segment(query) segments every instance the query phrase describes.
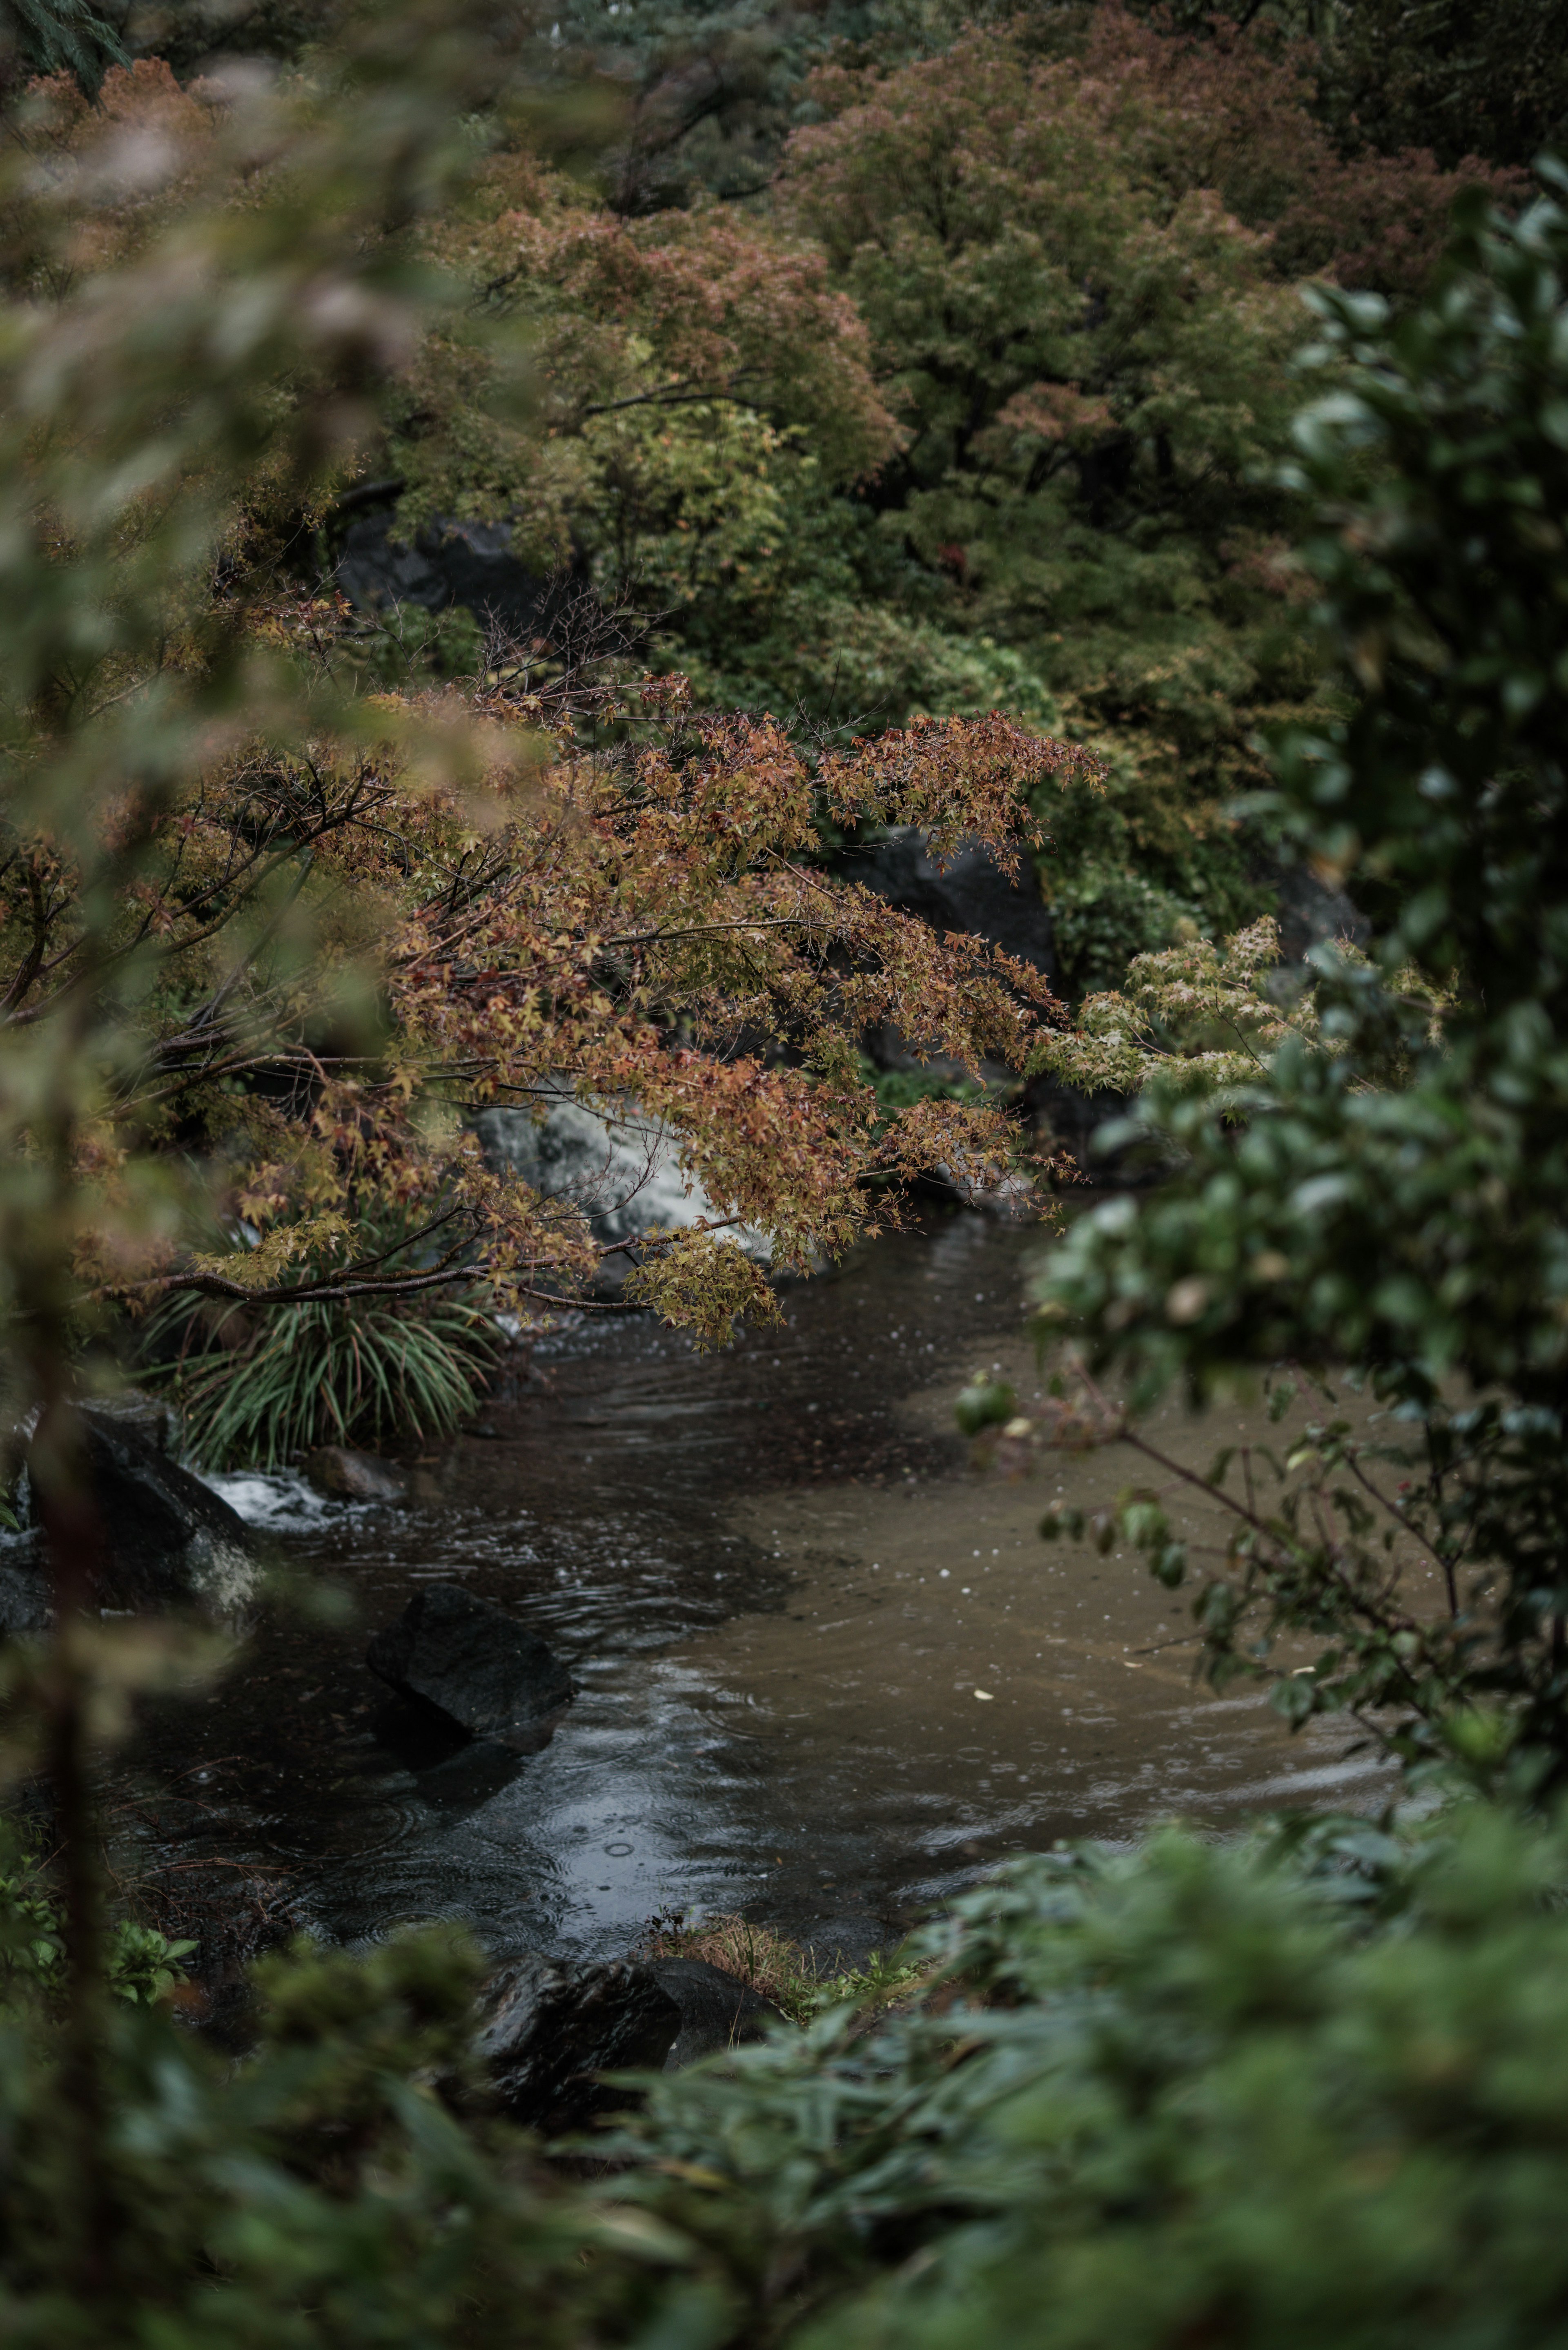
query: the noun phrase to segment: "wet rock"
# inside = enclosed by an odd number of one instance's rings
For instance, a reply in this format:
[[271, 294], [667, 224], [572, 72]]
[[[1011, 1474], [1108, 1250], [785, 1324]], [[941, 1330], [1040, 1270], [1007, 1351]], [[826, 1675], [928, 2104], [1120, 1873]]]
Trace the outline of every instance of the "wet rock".
[[41, 1564], [18, 1545], [17, 1555], [0, 1565], [0, 1638], [26, 1638], [45, 1631], [52, 1617], [47, 1582]]
[[474, 2047], [500, 2102], [515, 2120], [550, 2134], [581, 2126], [601, 2114], [624, 2109], [633, 2101], [630, 2093], [595, 2078], [600, 2072], [663, 2067], [683, 2028], [682, 2010], [648, 1966], [627, 1960], [586, 1965], [531, 1956], [500, 1971], [483, 1991]]
[[[917, 916], [940, 931], [977, 936], [1029, 964], [1055, 985], [1058, 969], [1051, 912], [1040, 895], [1027, 850], [1021, 850], [1017, 877], [1012, 879], [990, 848], [970, 842], [945, 866], [930, 855], [925, 833], [906, 827], [874, 843], [844, 852], [837, 866], [844, 879], [861, 883], [899, 910]], [[1089, 1137], [1108, 1115], [1106, 1098], [1092, 1099], [1050, 1077], [1035, 1078], [1024, 1088], [1023, 1109], [1046, 1145], [1055, 1140], [1083, 1157]], [[886, 1023], [867, 1038], [867, 1048], [880, 1068], [919, 1073], [956, 1081], [972, 1075], [962, 1064], [940, 1055], [919, 1055], [896, 1028]], [[940, 1170], [931, 1170], [923, 1188], [972, 1208], [1010, 1217], [1029, 1210], [1027, 1188], [1013, 1183], [986, 1195], [956, 1184]], [[1014, 1074], [1000, 1065], [988, 1065], [982, 1072], [991, 1082], [1012, 1083]]]
[[762, 2039], [771, 2022], [784, 2021], [780, 2009], [740, 1979], [707, 1961], [687, 1958], [667, 1958], [644, 1960], [646, 1970], [676, 2003], [680, 2014], [680, 2031], [664, 2063], [666, 2071], [675, 2071], [701, 2057]]
[[101, 1530], [102, 1546], [96, 1580], [98, 1603], [108, 1608], [138, 1611], [195, 1607], [213, 1616], [228, 1617], [250, 1600], [261, 1565], [252, 1532], [230, 1506], [140, 1431], [134, 1416], [112, 1407], [83, 1407], [86, 1464]]
[[166, 1399], [140, 1389], [129, 1388], [113, 1397], [95, 1400], [90, 1409], [95, 1418], [129, 1430], [157, 1452], [177, 1459], [181, 1445], [181, 1415]]
[[1035, 1214], [1039, 1199], [1033, 1182], [1021, 1171], [1009, 1174], [995, 1185], [981, 1185], [958, 1174], [944, 1165], [937, 1170], [940, 1179], [963, 1206], [1006, 1222], [1027, 1220]]
[[568, 591], [565, 582], [546, 579], [528, 567], [514, 551], [509, 525], [439, 517], [400, 540], [395, 515], [387, 511], [356, 517], [343, 533], [336, 582], [357, 607], [373, 608], [412, 603], [434, 613], [457, 605], [471, 609], [482, 627], [494, 627], [509, 637], [527, 639], [549, 630]]
[[845, 879], [859, 882], [897, 908], [920, 917], [940, 931], [978, 935], [1054, 980], [1056, 961], [1051, 915], [1040, 894], [1026, 850], [1021, 851], [1017, 879], [1012, 879], [991, 849], [976, 843], [965, 844], [946, 865], [930, 856], [926, 835], [913, 827], [898, 829], [882, 841], [845, 852], [838, 864]]
[[[493, 1108], [474, 1118], [474, 1129], [489, 1163], [515, 1171], [544, 1197], [570, 1202], [584, 1212], [595, 1239], [605, 1245], [632, 1241], [652, 1229], [680, 1230], [717, 1217], [718, 1211], [700, 1184], [681, 1169], [678, 1151], [664, 1125], [628, 1103], [612, 1119], [601, 1116], [561, 1088], [540, 1120], [524, 1109]], [[606, 1259], [598, 1286], [610, 1293], [623, 1282], [631, 1259], [623, 1253]], [[722, 1236], [759, 1258], [769, 1253], [763, 1235], [733, 1227]]]
[[431, 1706], [473, 1736], [535, 1744], [540, 1721], [569, 1700], [574, 1690], [568, 1674], [546, 1646], [496, 1607], [456, 1585], [432, 1584], [415, 1595], [396, 1624], [373, 1637], [366, 1654], [369, 1669], [401, 1695]]
[[560, 1715], [546, 1715], [532, 1732], [517, 1731], [504, 1742], [489, 1737], [474, 1737], [423, 1701], [394, 1696], [375, 1714], [370, 1726], [377, 1742], [406, 1770], [418, 1778], [421, 1802], [431, 1812], [453, 1820], [472, 1814], [514, 1782], [526, 1765], [527, 1758], [548, 1744]]
[[400, 1503], [409, 1497], [409, 1479], [398, 1464], [346, 1447], [320, 1447], [304, 1457], [300, 1464], [301, 1472], [315, 1490], [328, 1498], [368, 1503]]
[[1322, 882], [1306, 867], [1285, 867], [1276, 874], [1282, 966], [1302, 966], [1310, 950], [1318, 945], [1341, 940], [1364, 948], [1371, 936], [1371, 926], [1345, 891]]

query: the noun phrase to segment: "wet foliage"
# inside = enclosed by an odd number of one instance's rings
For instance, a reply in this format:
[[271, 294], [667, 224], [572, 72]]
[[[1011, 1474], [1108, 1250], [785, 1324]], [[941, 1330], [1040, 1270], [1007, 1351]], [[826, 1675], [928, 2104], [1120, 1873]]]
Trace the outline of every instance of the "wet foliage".
[[[1335, 155], [1276, 52], [1098, 15], [1063, 47], [995, 27], [825, 67], [768, 218], [696, 209], [655, 234], [566, 169], [603, 139], [602, 92], [542, 106], [537, 25], [447, 6], [366, 12], [296, 72], [183, 83], [162, 63], [38, 81], [7, 118], [0, 534], [0, 1311], [56, 1610], [49, 1638], [5, 1648], [5, 1764], [48, 1787], [50, 1856], [0, 1881], [0, 2328], [18, 2345], [501, 2345], [706, 2350], [778, 2344], [1533, 2343], [1559, 2333], [1564, 2289], [1563, 1845], [1552, 1805], [1568, 1764], [1563, 879], [1568, 217], [1550, 200], [1511, 221], [1475, 193], [1430, 291], [1443, 172]], [[1452, 1806], [1428, 1826], [1321, 1822], [1225, 1850], [1172, 1830], [1135, 1854], [1036, 1858], [952, 1905], [893, 1981], [705, 2069], [624, 2085], [645, 2102], [617, 2136], [547, 2154], [498, 2114], [471, 2051], [480, 1955], [442, 1927], [354, 1952], [295, 1948], [255, 1970], [255, 2044], [210, 2048], [171, 1941], [114, 1921], [99, 1843], [98, 1774], [144, 1695], [208, 1683], [223, 1644], [186, 1624], [102, 1620], [78, 1405], [130, 1315], [196, 1298], [261, 1333], [307, 1308], [420, 1316], [441, 1295], [538, 1316], [594, 1276], [588, 1225], [482, 1163], [463, 1119], [495, 1098], [639, 1099], [716, 1202], [798, 1267], [896, 1212], [898, 1181], [936, 1162], [977, 1181], [1006, 1170], [1014, 1139], [989, 1100], [878, 1098], [859, 1045], [888, 1021], [963, 1066], [1039, 1066], [1061, 1007], [1033, 967], [907, 920], [824, 871], [823, 838], [900, 824], [1043, 851], [1047, 808], [1075, 847], [1079, 972], [1119, 977], [1102, 871], [1147, 962], [1080, 1039], [1173, 1178], [1081, 1219], [1044, 1274], [1044, 1306], [1141, 1399], [1181, 1377], [1199, 1393], [1286, 1359], [1368, 1384], [1426, 1464], [1390, 1495], [1332, 1407], [1263, 1500], [1244, 1461], [1235, 1544], [1197, 1603], [1215, 1673], [1272, 1676], [1292, 1717], [1355, 1708]], [[503, 511], [640, 626], [582, 660], [489, 629], [378, 628], [318, 575], [355, 492], [478, 524]], [[1375, 932], [1364, 958], [1321, 953], [1304, 1007], [1269, 994], [1267, 932], [1170, 947], [1181, 909], [1256, 910], [1220, 797], [1248, 784], [1255, 834], [1358, 892]], [[711, 1226], [650, 1249], [636, 1293], [711, 1341], [774, 1301], [756, 1265]], [[983, 1383], [964, 1407], [983, 1443], [1092, 1442], [1127, 1419], [1087, 1368], [1037, 1419]], [[1360, 275], [1315, 296], [1324, 386], [1282, 475], [1294, 273]], [[1152, 1483], [1106, 1519], [1174, 1586], [1189, 1571]], [[873, 733], [822, 685], [832, 649], [882, 698]], [[1408, 1604], [1407, 1547], [1436, 1562], [1442, 1602]], [[1399, 232], [1348, 261], [1374, 192]], [[1272, 761], [1253, 731], [1294, 717]]]
[[[1086, 1067], [1144, 1081], [1131, 1126], [1179, 1171], [1154, 1196], [1097, 1209], [1055, 1254], [1041, 1289], [1045, 1328], [1083, 1333], [1097, 1370], [1122, 1366], [1134, 1406], [1180, 1378], [1198, 1395], [1282, 1362], [1325, 1383], [1313, 1439], [1240, 1498], [1231, 1554], [1195, 1602], [1218, 1673], [1273, 1678], [1293, 1716], [1354, 1706], [1393, 1724], [1408, 1751], [1458, 1747], [1482, 1773], [1555, 1784], [1568, 1757], [1563, 1461], [1564, 1390], [1563, 729], [1564, 213], [1557, 166], [1550, 193], [1514, 225], [1471, 211], [1441, 296], [1398, 322], [1368, 298], [1323, 296], [1324, 354], [1348, 374], [1297, 426], [1299, 476], [1318, 504], [1303, 552], [1355, 709], [1343, 725], [1286, 737], [1265, 812], [1294, 852], [1348, 882], [1375, 919], [1366, 954], [1318, 950], [1310, 1004], [1272, 1014], [1234, 946], [1197, 987], [1199, 953], [1143, 965], [1141, 996], [1158, 1014], [1229, 1021], [1231, 1049], [1209, 1066], [1178, 1054], [1168, 1074], [1128, 1001], [1101, 1002], [1079, 1046]], [[1371, 1392], [1384, 1415], [1369, 1444], [1355, 1440], [1332, 1392], [1340, 1378]], [[1399, 1558], [1424, 1557], [1445, 1595], [1436, 1611], [1400, 1594]], [[1158, 1491], [1125, 1497], [1134, 1540], [1161, 1548]], [[1277, 1646], [1293, 1635], [1325, 1643], [1313, 1672]], [[1255, 1007], [1247, 1052], [1235, 1051], [1238, 1005], [1250, 992]]]
[[261, 2041], [239, 2062], [214, 2056], [162, 2006], [117, 2005], [102, 2029], [109, 2117], [90, 2182], [61, 2169], [63, 2074], [47, 2010], [10, 2002], [0, 2083], [9, 2160], [0, 2184], [0, 2306], [17, 2342], [452, 2345], [510, 2342], [738, 2350], [774, 2345], [1012, 2343], [1168, 2342], [1203, 2330], [1246, 2345], [1344, 2337], [1368, 2343], [1549, 2340], [1563, 2288], [1563, 1835], [1466, 1805], [1415, 1835], [1354, 1820], [1291, 1824], [1227, 1850], [1171, 1830], [1135, 1852], [1022, 1861], [919, 1936], [891, 2009], [884, 1985], [680, 2074], [625, 2083], [646, 2106], [561, 2166], [490, 2111], [465, 2054], [475, 1960], [451, 1934], [404, 1935], [367, 1958], [295, 1951], [261, 1966]]

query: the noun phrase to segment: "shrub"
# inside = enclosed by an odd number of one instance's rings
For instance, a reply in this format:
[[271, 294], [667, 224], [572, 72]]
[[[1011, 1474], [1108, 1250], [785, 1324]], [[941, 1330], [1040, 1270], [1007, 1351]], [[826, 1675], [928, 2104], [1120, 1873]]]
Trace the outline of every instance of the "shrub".
[[1568, 2274], [1560, 2210], [1567, 2189], [1568, 1833], [1475, 1803], [1400, 1833], [1371, 1821], [1293, 1822], [1228, 1847], [1169, 1828], [1137, 1850], [1036, 1856], [961, 1898], [914, 1939], [893, 2006], [885, 1985], [682, 2074], [628, 2081], [647, 2104], [561, 2173], [486, 2108], [466, 2050], [478, 1958], [447, 1930], [407, 1931], [367, 1956], [296, 1948], [260, 1967], [261, 2039], [244, 2059], [219, 2061], [161, 2004], [118, 2007], [99, 2037], [109, 2104], [95, 2178], [63, 2163], [76, 2125], [63, 2044], [43, 2019], [0, 2032], [0, 2306], [8, 2339], [30, 2345], [299, 2345], [299, 2350], [484, 2350], [524, 2338], [548, 2350], [811, 2350], [972, 2343], [1053, 2350], [1220, 2336], [1245, 2350], [1345, 2339], [1370, 2349], [1552, 2341]]
[[649, 2085], [648, 2111], [618, 2141], [633, 2169], [605, 2189], [685, 2237], [688, 2255], [724, 2294], [724, 2316], [686, 2341], [933, 2350], [973, 2343], [1054, 2350], [1214, 2339], [1251, 2350], [1294, 2345], [1521, 2344], [1552, 2339], [1568, 2272], [1559, 2211], [1568, 2176], [1562, 2071], [1568, 2042], [1568, 1839], [1475, 1805], [1406, 1838], [1365, 1821], [1289, 1825], [1238, 1848], [1171, 1829], [1131, 1853], [1038, 1856], [961, 1898], [914, 1945], [939, 1980], [919, 2004], [871, 2028], [853, 2007], [826, 2012], [806, 2032]]
[[472, 1413], [504, 1343], [493, 1317], [458, 1297], [412, 1306], [373, 1298], [342, 1303], [311, 1300], [248, 1320], [243, 1305], [213, 1312], [202, 1300], [181, 1301], [160, 1324], [156, 1336], [202, 1334], [209, 1343], [203, 1351], [185, 1354], [173, 1366], [189, 1450], [207, 1468], [275, 1467], [323, 1444], [379, 1446], [408, 1437], [423, 1442], [447, 1437]]
[[[1135, 1128], [1181, 1171], [1147, 1201], [1107, 1203], [1079, 1221], [1044, 1272], [1042, 1334], [1080, 1333], [1097, 1369], [1116, 1365], [1136, 1409], [1179, 1378], [1196, 1397], [1286, 1361], [1324, 1384], [1324, 1408], [1256, 1499], [1234, 1499], [1232, 1539], [1193, 1604], [1214, 1673], [1270, 1679], [1290, 1719], [1351, 1707], [1378, 1721], [1406, 1753], [1459, 1752], [1480, 1775], [1542, 1788], [1568, 1775], [1568, 1261], [1563, 1236], [1568, 1186], [1568, 555], [1560, 519], [1568, 504], [1568, 172], [1548, 166], [1549, 193], [1515, 223], [1471, 203], [1440, 294], [1399, 321], [1377, 301], [1324, 292], [1322, 357], [1344, 380], [1297, 424], [1298, 476], [1318, 502], [1303, 556], [1323, 588], [1322, 618], [1354, 705], [1342, 724], [1285, 737], [1262, 811], [1297, 856], [1356, 893], [1374, 924], [1366, 955], [1316, 951], [1314, 1001], [1286, 1016], [1257, 987], [1260, 935], [1148, 961], [1128, 993], [1091, 1003], [1084, 1035], [1052, 1060], [1137, 1085], [1152, 1055], [1166, 1064], [1139, 1097]], [[1173, 1468], [1150, 1454], [1158, 1480], [1122, 1498], [1127, 1538], [1168, 1560], [1159, 1497]], [[1370, 1443], [1356, 1438], [1322, 1375], [1333, 1369], [1371, 1391], [1385, 1414]], [[1179, 1003], [1231, 1028], [1209, 1063], [1170, 1041]], [[1445, 1595], [1436, 1611], [1400, 1582], [1399, 1559], [1423, 1551]], [[1320, 1645], [1310, 1674], [1276, 1644], [1302, 1634]], [[1119, 1408], [1102, 1411], [1103, 1434], [1128, 1426]]]

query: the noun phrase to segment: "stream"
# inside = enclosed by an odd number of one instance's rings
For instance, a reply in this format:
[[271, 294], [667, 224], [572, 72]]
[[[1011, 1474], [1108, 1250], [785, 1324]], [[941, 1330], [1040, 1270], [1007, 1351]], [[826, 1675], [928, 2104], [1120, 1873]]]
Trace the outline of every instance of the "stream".
[[[431, 1915], [462, 1918], [495, 1952], [542, 1947], [586, 1958], [623, 1954], [655, 1914], [744, 1910], [807, 1941], [821, 1959], [855, 1962], [1005, 1855], [1085, 1835], [1119, 1840], [1173, 1813], [1224, 1828], [1248, 1811], [1306, 1800], [1358, 1808], [1379, 1800], [1386, 1774], [1337, 1730], [1290, 1733], [1257, 1694], [1216, 1699], [1193, 1685], [1183, 1598], [1156, 1586], [1137, 1560], [1036, 1536], [1046, 1499], [1104, 1500], [1144, 1471], [1106, 1451], [1059, 1460], [1014, 1485], [975, 1474], [951, 1422], [953, 1392], [974, 1369], [1002, 1367], [1028, 1397], [1040, 1374], [1020, 1335], [1026, 1276], [1041, 1236], [971, 1215], [933, 1213], [907, 1232], [861, 1245], [835, 1273], [781, 1291], [784, 1323], [706, 1357], [647, 1316], [576, 1315], [539, 1342], [527, 1377], [487, 1404], [480, 1427], [428, 1464], [434, 1499], [410, 1509], [323, 1503], [293, 1475], [214, 1480], [243, 1513], [269, 1528], [299, 1594], [337, 1594], [334, 1617], [285, 1599], [270, 1606], [217, 1690], [154, 1710], [130, 1752], [125, 1814], [146, 1865], [248, 1866], [286, 1888], [291, 1914], [333, 1939], [361, 1941]], [[410, 1740], [363, 1660], [366, 1640], [426, 1581], [459, 1581], [522, 1619], [568, 1663], [579, 1692], [542, 1752]], [[1174, 1457], [1195, 1465], [1250, 1430], [1247, 1413], [1193, 1415], [1173, 1403], [1148, 1426]]]

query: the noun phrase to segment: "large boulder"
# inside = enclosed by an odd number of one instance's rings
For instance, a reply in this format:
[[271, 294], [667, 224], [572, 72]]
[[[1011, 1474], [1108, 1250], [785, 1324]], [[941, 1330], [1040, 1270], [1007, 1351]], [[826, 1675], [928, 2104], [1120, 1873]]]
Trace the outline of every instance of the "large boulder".
[[932, 857], [926, 834], [910, 826], [890, 833], [882, 840], [843, 852], [838, 867], [845, 879], [860, 883], [900, 910], [919, 916], [940, 931], [965, 933], [981, 938], [1054, 980], [1056, 962], [1051, 915], [1039, 891], [1026, 849], [1021, 852], [1017, 877], [1012, 877], [991, 849], [976, 841], [961, 845], [950, 859]]
[[647, 1966], [630, 1960], [581, 1964], [534, 1956], [509, 1965], [493, 1977], [482, 1996], [474, 2049], [500, 2104], [521, 2124], [550, 2133], [578, 2127], [600, 2114], [624, 2108], [632, 2101], [628, 2092], [597, 2079], [600, 2073], [663, 2067], [683, 2028], [682, 2010]]
[[[253, 1533], [232, 1507], [164, 1451], [168, 1427], [153, 1413], [97, 1404], [82, 1408], [84, 1465], [95, 1505], [100, 1537], [94, 1596], [105, 1608], [140, 1612], [194, 1608], [214, 1617], [230, 1617], [254, 1595], [261, 1564]], [[36, 1546], [29, 1557], [5, 1561], [11, 1574], [0, 1604], [0, 1617], [5, 1629], [37, 1629], [47, 1605], [42, 1562]], [[31, 1581], [32, 1596], [22, 1592], [19, 1583]], [[31, 1606], [32, 1620], [20, 1620]]]
[[366, 1652], [369, 1668], [402, 1696], [434, 1709], [470, 1735], [533, 1745], [539, 1722], [570, 1700], [575, 1690], [568, 1673], [545, 1644], [490, 1603], [456, 1585], [431, 1584], [416, 1594], [395, 1624], [374, 1636]]
[[[636, 1240], [653, 1229], [680, 1230], [714, 1220], [719, 1212], [696, 1179], [682, 1168], [676, 1142], [664, 1126], [629, 1103], [607, 1118], [576, 1099], [564, 1084], [554, 1089], [538, 1118], [527, 1109], [492, 1107], [475, 1116], [474, 1129], [489, 1163], [518, 1174], [543, 1196], [580, 1209], [596, 1240], [608, 1246]], [[621, 1284], [632, 1259], [620, 1250], [604, 1261], [598, 1287], [610, 1294]], [[763, 1260], [769, 1253], [764, 1237], [745, 1228], [729, 1228], [721, 1237]]]
[[665, 2070], [674, 2071], [700, 2058], [763, 2039], [770, 2023], [785, 2021], [780, 2009], [749, 1985], [717, 1966], [698, 1959], [673, 1957], [643, 1960], [646, 1970], [674, 2002], [680, 2014], [680, 2030], [665, 2061]]
[[112, 1397], [96, 1399], [88, 1408], [95, 1420], [131, 1431], [155, 1452], [177, 1460], [181, 1447], [182, 1427], [180, 1413], [167, 1398], [138, 1388], [128, 1388]]
[[509, 525], [439, 517], [402, 536], [391, 506], [395, 492], [379, 512], [358, 514], [343, 529], [336, 583], [358, 608], [390, 609], [408, 603], [435, 613], [454, 607], [466, 607], [483, 627], [512, 639], [532, 639], [549, 630], [570, 597], [570, 582], [542, 577], [517, 556]]

